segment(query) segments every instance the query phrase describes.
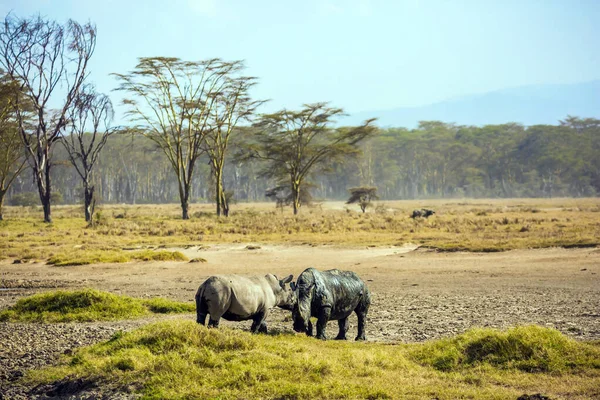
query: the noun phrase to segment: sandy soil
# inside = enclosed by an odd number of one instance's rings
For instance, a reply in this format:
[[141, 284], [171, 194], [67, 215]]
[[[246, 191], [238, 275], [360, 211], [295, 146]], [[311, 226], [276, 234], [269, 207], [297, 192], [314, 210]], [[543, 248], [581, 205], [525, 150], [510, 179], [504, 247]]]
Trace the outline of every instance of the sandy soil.
[[[440, 253], [417, 249], [413, 246], [382, 248], [355, 248], [255, 245], [261, 248], [250, 250], [244, 244], [211, 246], [203, 249], [193, 248], [183, 250], [189, 258], [203, 257], [206, 263], [138, 263], [58, 267], [39, 264], [22, 264], [0, 263], [0, 309], [10, 305], [22, 296], [52, 288], [92, 287], [138, 297], [160, 296], [183, 301], [192, 301], [199, 285], [210, 275], [226, 273], [249, 274], [274, 273], [280, 277], [292, 273], [295, 277], [307, 267], [322, 269], [338, 268], [356, 271], [369, 284], [373, 299], [367, 330], [368, 340], [412, 342], [453, 335], [475, 326], [504, 327], [532, 323], [555, 328], [577, 339], [600, 339], [600, 249], [568, 249], [518, 250], [500, 253]], [[59, 354], [78, 346], [107, 338], [117, 329], [128, 329], [140, 324], [125, 321], [117, 323], [64, 324], [45, 329], [25, 324], [0, 324], [0, 370], [7, 371], [0, 378], [0, 389], [5, 388], [26, 369], [54, 362]], [[291, 322], [285, 322], [286, 312], [277, 309], [270, 317], [269, 328], [291, 331]], [[336, 334], [337, 324], [330, 322], [328, 333], [331, 338]], [[247, 330], [251, 323], [226, 323]], [[353, 315], [349, 337], [356, 332], [356, 319]], [[64, 340], [65, 335], [80, 338], [75, 341]], [[193, 319], [194, 315], [189, 314], [181, 317]]]

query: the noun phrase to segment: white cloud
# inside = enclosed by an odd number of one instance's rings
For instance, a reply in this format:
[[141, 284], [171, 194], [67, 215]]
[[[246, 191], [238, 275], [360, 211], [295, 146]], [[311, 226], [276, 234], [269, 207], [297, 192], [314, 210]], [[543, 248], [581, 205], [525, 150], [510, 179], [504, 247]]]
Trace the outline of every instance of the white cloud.
[[188, 4], [192, 11], [200, 15], [211, 17], [215, 17], [217, 13], [217, 7], [216, 0], [188, 0]]

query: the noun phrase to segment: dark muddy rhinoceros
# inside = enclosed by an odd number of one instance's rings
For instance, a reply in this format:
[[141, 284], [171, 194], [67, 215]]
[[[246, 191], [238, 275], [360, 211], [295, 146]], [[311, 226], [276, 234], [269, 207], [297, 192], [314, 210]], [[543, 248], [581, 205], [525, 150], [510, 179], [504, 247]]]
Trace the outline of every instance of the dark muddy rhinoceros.
[[321, 272], [313, 268], [307, 268], [298, 278], [296, 284], [292, 283], [292, 287], [296, 292], [297, 299], [293, 309], [294, 328], [295, 332], [304, 332], [311, 337], [313, 333], [312, 325], [310, 321], [310, 316], [318, 318], [317, 325], [317, 338], [325, 340], [326, 336], [325, 332], [327, 321], [332, 320], [338, 320], [339, 330], [336, 340], [345, 340], [348, 329], [348, 318], [352, 312], [356, 312], [358, 319], [358, 334], [355, 340], [365, 340], [365, 330], [366, 318], [370, 304], [370, 293], [366, 285], [355, 273], [350, 271], [330, 270]]
[[281, 281], [274, 274], [268, 274], [264, 276], [255, 276], [249, 277], [234, 275], [211, 276], [199, 288], [196, 295], [197, 322], [204, 325], [208, 313], [210, 317], [208, 327], [218, 327], [220, 317], [231, 321], [254, 320], [250, 331], [267, 333], [266, 319], [271, 309], [276, 306], [288, 310], [292, 310], [295, 300], [295, 293], [287, 283], [292, 282], [293, 276], [291, 275]]

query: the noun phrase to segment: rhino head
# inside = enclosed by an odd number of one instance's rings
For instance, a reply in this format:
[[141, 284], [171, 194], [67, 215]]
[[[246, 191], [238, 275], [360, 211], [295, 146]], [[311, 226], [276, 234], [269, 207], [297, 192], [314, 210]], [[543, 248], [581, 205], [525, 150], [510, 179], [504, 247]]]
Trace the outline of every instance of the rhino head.
[[277, 298], [277, 306], [283, 309], [291, 311], [296, 303], [296, 294], [294, 290], [290, 285], [286, 285], [291, 282], [293, 278], [293, 275], [289, 275], [289, 276], [279, 281], [279, 286], [280, 290], [277, 290], [276, 296]]
[[310, 321], [311, 313], [313, 291], [315, 286], [314, 282], [300, 281], [300, 278], [297, 284], [292, 284], [292, 288], [295, 290], [297, 299], [292, 311], [293, 323], [293, 329], [297, 332], [303, 332], [312, 337], [312, 325]]

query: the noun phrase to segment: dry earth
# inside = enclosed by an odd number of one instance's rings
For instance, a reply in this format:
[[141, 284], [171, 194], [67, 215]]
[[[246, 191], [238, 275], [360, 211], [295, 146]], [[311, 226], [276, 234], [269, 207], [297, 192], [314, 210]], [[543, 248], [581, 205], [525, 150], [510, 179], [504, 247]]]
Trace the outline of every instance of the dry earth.
[[[192, 301], [197, 288], [207, 276], [224, 273], [261, 274], [269, 272], [282, 276], [292, 273], [296, 276], [307, 267], [349, 269], [358, 273], [370, 286], [373, 300], [367, 331], [368, 340], [410, 342], [427, 340], [460, 333], [473, 326], [486, 326], [499, 328], [532, 323], [555, 328], [570, 336], [584, 340], [600, 340], [600, 249], [568, 249], [519, 250], [500, 253], [441, 253], [420, 250], [413, 247], [365, 248], [254, 245], [256, 249], [250, 250], [243, 244], [231, 245], [216, 245], [201, 249], [193, 248], [182, 250], [190, 258], [202, 257], [207, 263], [139, 263], [94, 265], [71, 267], [55, 267], [42, 264], [12, 264], [6, 261], [0, 264], [0, 308], [7, 307], [23, 296], [37, 292], [59, 288], [91, 287], [137, 297], [159, 296], [184, 301]], [[60, 354], [70, 352], [74, 348], [109, 338], [116, 330], [129, 329], [147, 322], [143, 320], [80, 324], [0, 324], [0, 391], [7, 398], [18, 398], [23, 391], [14, 382], [26, 370], [55, 362]], [[284, 321], [286, 312], [277, 309], [270, 318], [270, 328], [289, 331], [292, 323]], [[337, 324], [331, 322], [328, 330], [330, 337], [336, 333]], [[231, 323], [237, 327], [248, 329], [249, 323]], [[355, 332], [356, 317], [352, 317], [350, 333]], [[195, 318], [190, 314], [178, 318]]]

